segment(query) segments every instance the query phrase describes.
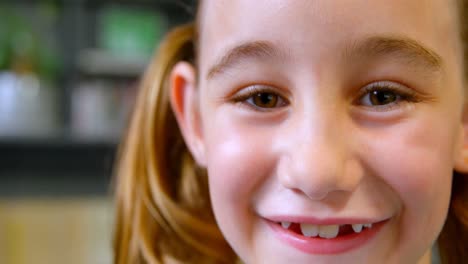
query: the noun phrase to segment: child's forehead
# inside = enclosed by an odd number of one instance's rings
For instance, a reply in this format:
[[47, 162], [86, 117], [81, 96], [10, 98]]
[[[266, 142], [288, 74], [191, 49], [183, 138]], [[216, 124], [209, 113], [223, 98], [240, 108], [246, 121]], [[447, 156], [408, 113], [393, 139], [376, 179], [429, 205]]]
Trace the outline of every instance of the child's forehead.
[[[205, 0], [200, 7], [199, 20], [200, 32], [213, 32], [226, 31], [230, 33], [247, 33], [252, 30], [262, 28], [264, 33], [269, 33], [268, 29], [273, 29], [277, 32], [284, 30], [291, 30], [293, 26], [311, 29], [318, 26], [336, 26], [349, 32], [357, 31], [360, 29], [353, 26], [360, 23], [369, 27], [377, 28], [391, 25], [422, 26], [437, 26], [437, 24], [450, 23], [455, 22], [457, 4], [455, 0], [376, 0], [372, 1], [364, 0], [297, 0], [293, 1], [287, 0], [238, 0], [234, 1], [224, 0]], [[412, 25], [408, 25], [407, 22], [417, 23]]]
[[228, 1], [224, 0], [205, 0], [201, 6], [199, 22], [201, 60], [207, 60], [213, 62], [230, 48], [244, 42], [259, 40], [277, 43], [304, 54], [298, 56], [308, 56], [307, 52], [313, 48], [318, 52], [320, 47], [325, 48], [324, 52], [338, 46], [345, 47], [362, 37], [367, 37], [375, 35], [399, 36], [412, 39], [425, 44], [430, 50], [434, 50], [443, 57], [451, 55], [449, 50], [455, 50], [458, 33], [456, 25], [456, 16], [455, 1], [437, 0], [394, 0], [390, 1], [382, 0], [369, 1], [365, 0], [313, 0], [259, 0], [255, 1], [245, 0]]
[[[250, 1], [252, 0], [202, 0], [200, 6], [202, 20], [208, 18], [212, 17], [222, 24], [232, 19], [234, 20], [255, 14], [258, 20], [263, 20], [266, 15], [273, 20], [278, 16], [282, 17], [287, 16], [291, 18], [305, 17], [312, 18], [318, 18], [323, 21], [327, 21], [331, 17], [327, 17], [333, 10], [333, 14], [347, 16], [354, 13], [356, 17], [367, 12], [379, 12], [383, 11], [388, 12], [395, 18], [403, 17], [408, 13], [418, 16], [424, 13], [436, 11], [434, 12], [439, 15], [444, 15], [448, 8], [453, 9], [458, 9], [458, 0], [375, 0], [371, 1], [365, 0], [263, 0]], [[342, 21], [340, 16], [333, 16], [334, 21]], [[406, 10], [407, 12], [400, 13], [392, 12], [396, 10]], [[450, 16], [454, 15], [451, 12]], [[439, 19], [439, 17], [432, 17]]]

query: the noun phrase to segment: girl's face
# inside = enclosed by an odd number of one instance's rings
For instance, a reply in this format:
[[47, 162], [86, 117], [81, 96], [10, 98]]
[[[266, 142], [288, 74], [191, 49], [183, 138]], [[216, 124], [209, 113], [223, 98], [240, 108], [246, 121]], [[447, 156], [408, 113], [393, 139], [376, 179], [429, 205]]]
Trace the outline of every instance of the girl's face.
[[458, 37], [455, 1], [437, 0], [396, 0], [392, 1], [342, 0], [299, 0], [293, 1], [273, 0], [206, 0], [201, 8], [198, 87], [187, 95], [189, 110], [199, 114], [199, 118], [186, 118], [194, 125], [184, 132], [196, 159], [208, 169], [211, 200], [217, 221], [225, 237], [239, 256], [248, 263], [417, 263], [429, 249], [442, 228], [449, 204], [452, 172], [461, 154], [463, 142], [461, 42]]

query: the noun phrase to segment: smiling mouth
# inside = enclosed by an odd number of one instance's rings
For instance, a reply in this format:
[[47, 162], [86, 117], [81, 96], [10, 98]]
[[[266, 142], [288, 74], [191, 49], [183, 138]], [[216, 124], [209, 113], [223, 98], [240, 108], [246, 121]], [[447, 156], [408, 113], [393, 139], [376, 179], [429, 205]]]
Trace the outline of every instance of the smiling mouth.
[[[390, 218], [378, 221], [350, 219], [347, 221], [344, 219], [303, 219], [306, 221], [297, 220], [289, 222], [278, 217], [276, 220], [266, 219], [266, 222], [278, 239], [288, 245], [298, 250], [306, 253], [315, 255], [340, 254], [364, 246], [381, 232], [383, 227], [392, 219]], [[290, 218], [298, 218], [296, 217], [287, 217]]]
[[299, 235], [309, 238], [316, 238], [331, 239], [339, 237], [351, 236], [372, 229], [373, 223], [353, 224], [331, 225], [318, 225], [302, 223], [280, 222], [275, 223], [280, 226], [284, 229]]

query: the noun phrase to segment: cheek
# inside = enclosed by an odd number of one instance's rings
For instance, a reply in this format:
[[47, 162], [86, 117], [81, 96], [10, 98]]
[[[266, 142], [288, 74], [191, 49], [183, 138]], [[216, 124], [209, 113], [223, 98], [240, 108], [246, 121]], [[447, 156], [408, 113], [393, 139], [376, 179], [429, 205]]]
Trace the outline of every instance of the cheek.
[[[427, 118], [421, 118], [399, 124], [391, 129], [366, 135], [376, 143], [366, 145], [371, 157], [370, 163], [376, 174], [380, 176], [385, 183], [392, 188], [401, 203], [402, 211], [401, 223], [403, 231], [401, 235], [402, 241], [411, 241], [411, 237], [419, 237], [428, 236], [423, 241], [433, 240], [442, 227], [446, 214], [450, 197], [451, 180], [453, 171], [453, 155], [455, 146], [454, 137], [456, 129], [452, 129], [445, 119], [438, 119], [432, 115]], [[421, 219], [425, 219], [424, 224], [416, 224], [421, 223]]]
[[241, 199], [247, 199], [252, 192], [262, 180], [270, 175], [270, 171], [275, 167], [274, 158], [271, 146], [271, 140], [273, 136], [273, 131], [270, 126], [259, 127], [248, 122], [243, 121], [242, 117], [238, 117], [229, 112], [233, 110], [220, 107], [218, 110], [210, 112], [216, 113], [206, 118], [209, 122], [204, 123], [204, 133], [207, 163], [212, 192], [217, 193], [220, 189], [220, 195], [234, 200], [225, 202], [237, 202]]
[[234, 131], [225, 131], [218, 129], [219, 135], [212, 136], [208, 143], [210, 146], [207, 150], [207, 164], [212, 191], [217, 194], [218, 191], [223, 196], [234, 200], [228, 202], [237, 202], [241, 199], [246, 198], [247, 195], [261, 176], [261, 170], [265, 165], [263, 161], [265, 155], [259, 145], [260, 145], [253, 135], [248, 135], [244, 136], [238, 130]]
[[234, 248], [239, 251], [236, 245], [247, 246], [248, 240], [245, 236], [252, 233], [253, 223], [252, 207], [251, 202], [256, 189], [266, 177], [269, 177], [274, 166], [274, 162], [270, 147], [271, 143], [268, 130], [254, 129], [250, 126], [235, 121], [235, 119], [226, 120], [226, 118], [212, 118], [206, 128], [204, 136], [206, 144], [207, 166], [210, 188], [210, 195], [216, 219], [224, 235]]
[[387, 140], [383, 139], [381, 145], [378, 163], [381, 163], [381, 167], [385, 172], [381, 175], [386, 175], [385, 177], [389, 184], [395, 188], [403, 197], [410, 196], [417, 198], [421, 197], [422, 201], [415, 201], [415, 203], [422, 202], [432, 194], [437, 192], [445, 187], [449, 186], [451, 174], [453, 169], [452, 158], [453, 149], [451, 140], [447, 132], [436, 128], [426, 130], [420, 127], [416, 127], [407, 132], [391, 135]]

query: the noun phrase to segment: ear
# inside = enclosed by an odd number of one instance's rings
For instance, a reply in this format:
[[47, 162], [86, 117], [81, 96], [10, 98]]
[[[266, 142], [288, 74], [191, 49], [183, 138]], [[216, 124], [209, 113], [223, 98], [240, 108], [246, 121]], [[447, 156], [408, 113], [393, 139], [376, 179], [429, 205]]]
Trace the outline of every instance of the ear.
[[170, 81], [170, 102], [181, 132], [187, 146], [198, 165], [205, 167], [205, 148], [204, 144], [198, 99], [198, 93], [196, 85], [196, 72], [193, 66], [187, 62], [182, 62], [177, 63], [172, 70], [169, 81]]
[[458, 143], [458, 145], [455, 162], [455, 171], [460, 173], [463, 174], [468, 175], [468, 107], [466, 106], [465, 105], [463, 112], [462, 123], [460, 124], [460, 128], [457, 145]]

